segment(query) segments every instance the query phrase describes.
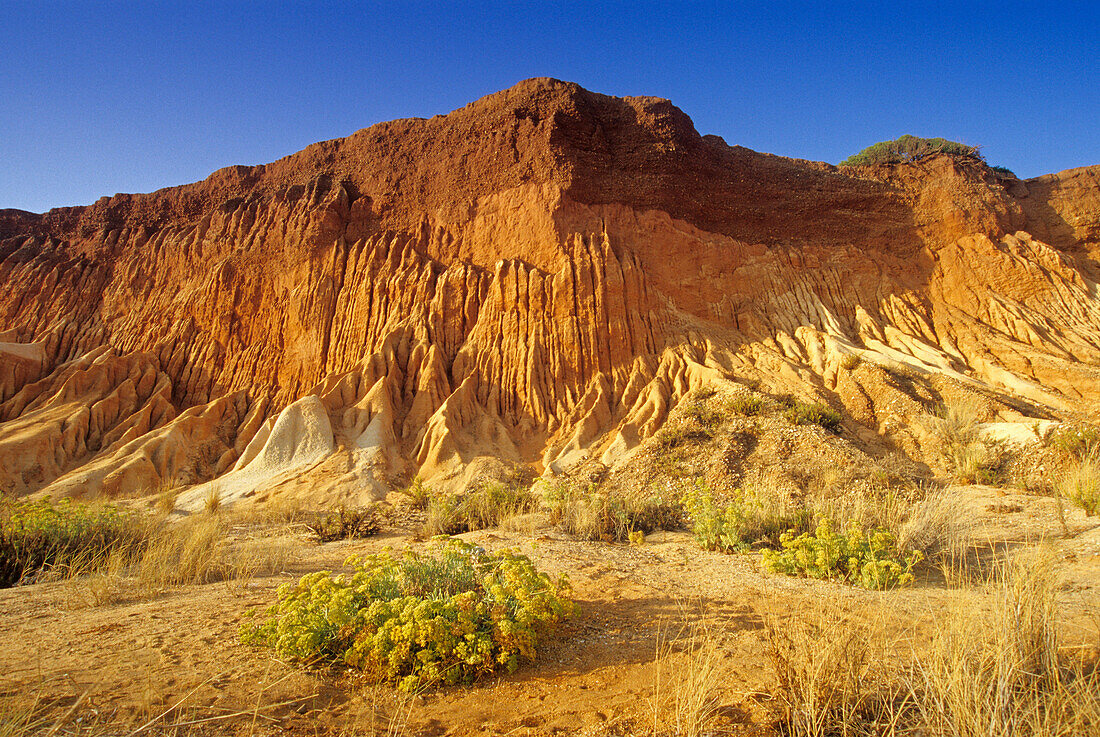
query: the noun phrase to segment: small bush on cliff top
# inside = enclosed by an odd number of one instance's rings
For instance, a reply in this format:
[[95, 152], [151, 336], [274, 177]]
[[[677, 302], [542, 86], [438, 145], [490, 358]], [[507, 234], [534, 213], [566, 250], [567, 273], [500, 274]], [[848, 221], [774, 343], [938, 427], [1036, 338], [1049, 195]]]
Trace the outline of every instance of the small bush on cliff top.
[[906, 134], [895, 140], [876, 143], [843, 161], [838, 165], [842, 167], [896, 163], [920, 158], [924, 156], [938, 153], [975, 159], [984, 160], [977, 147], [971, 146], [941, 138], [922, 138]]
[[466, 683], [502, 667], [513, 672], [522, 659], [534, 660], [540, 629], [573, 614], [567, 578], [554, 582], [525, 556], [505, 551], [493, 554], [457, 539], [442, 539], [437, 557], [408, 551], [396, 558], [388, 552], [351, 560], [356, 572], [349, 577], [322, 571], [304, 576], [297, 584], [280, 587], [279, 600], [269, 611], [269, 622], [243, 630], [244, 641], [273, 647], [279, 655], [308, 663], [340, 662], [363, 671], [374, 682], [390, 681], [409, 691], [428, 685]]

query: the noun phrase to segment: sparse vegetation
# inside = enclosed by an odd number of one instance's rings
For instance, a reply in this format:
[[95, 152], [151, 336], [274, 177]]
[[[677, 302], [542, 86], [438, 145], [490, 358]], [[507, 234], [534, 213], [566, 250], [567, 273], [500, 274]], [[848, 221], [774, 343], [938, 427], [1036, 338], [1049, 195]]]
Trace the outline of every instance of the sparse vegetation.
[[385, 515], [381, 507], [376, 504], [363, 509], [348, 509], [342, 507], [334, 511], [319, 512], [305, 524], [318, 541], [322, 543], [347, 539], [362, 539], [376, 534], [382, 529], [385, 519]]
[[717, 397], [714, 390], [696, 392], [684, 401], [684, 416], [695, 424], [702, 432], [696, 431], [697, 434], [712, 437], [726, 418], [723, 399]]
[[1093, 451], [1064, 471], [1061, 477], [1055, 484], [1057, 494], [1068, 499], [1086, 512], [1088, 516], [1100, 515], [1100, 451]]
[[842, 416], [838, 411], [820, 403], [807, 403], [795, 400], [784, 413], [787, 420], [797, 425], [816, 424], [836, 435], [842, 430]]
[[220, 510], [222, 503], [220, 490], [216, 484], [211, 484], [204, 497], [203, 504], [204, 512], [208, 514], [215, 514]]
[[766, 408], [766, 401], [762, 395], [754, 393], [742, 393], [734, 396], [730, 401], [730, 407], [732, 411], [745, 416], [756, 416], [761, 414]]
[[702, 480], [698, 480], [683, 493], [682, 502], [691, 519], [696, 540], [703, 548], [725, 552], [741, 552], [756, 544], [779, 545], [782, 535], [790, 530], [803, 530], [810, 524], [812, 517], [809, 511], [781, 500], [778, 496], [737, 490], [731, 499], [723, 503], [716, 500], [713, 492]]
[[823, 737], [840, 734], [863, 735], [878, 733], [865, 727], [878, 721], [870, 696], [876, 687], [868, 670], [873, 658], [873, 630], [866, 622], [849, 614], [834, 603], [826, 601], [805, 604], [798, 610], [781, 617], [773, 612], [764, 617], [765, 648], [777, 680], [776, 695], [783, 710], [782, 719], [787, 734], [793, 737]]
[[573, 613], [567, 580], [553, 581], [524, 556], [509, 552], [490, 553], [457, 539], [441, 540], [437, 555], [422, 555], [409, 550], [399, 556], [383, 553], [352, 561], [356, 571], [349, 577], [323, 571], [307, 575], [296, 584], [282, 587], [276, 604], [269, 611], [270, 620], [243, 632], [246, 641], [271, 646], [281, 656], [307, 663], [342, 663], [363, 671], [370, 680], [395, 682], [408, 691], [439, 683], [468, 683], [501, 667], [513, 672], [523, 659], [534, 660], [540, 630]]
[[457, 534], [468, 531], [496, 527], [508, 518], [534, 511], [538, 508], [539, 500], [526, 486], [498, 481], [486, 481], [465, 494], [431, 494], [427, 506], [427, 518], [422, 533], [429, 536]]
[[934, 138], [923, 138], [906, 134], [894, 140], [878, 142], [849, 157], [838, 165], [842, 167], [861, 166], [897, 163], [919, 159], [934, 154], [943, 154], [978, 160], [984, 160], [976, 146], [970, 146], [938, 137]]
[[166, 587], [225, 580], [247, 580], [262, 572], [272, 572], [281, 568], [289, 553], [269, 539], [244, 540], [235, 546], [228, 543], [226, 523], [219, 514], [202, 514], [174, 521], [128, 512], [106, 505], [96, 507], [64, 500], [54, 504], [44, 500], [7, 504], [0, 519], [0, 562], [6, 586], [48, 577], [65, 579], [76, 596], [76, 603], [94, 606], [112, 603], [122, 595], [148, 595]]
[[984, 604], [977, 604], [972, 593], [963, 593], [955, 604], [939, 611], [931, 643], [927, 647], [901, 649], [887, 634], [883, 622], [873, 611], [854, 617], [829, 602], [815, 603], [784, 617], [772, 615], [765, 618], [766, 646], [777, 676], [786, 732], [794, 737], [824, 737], [828, 735], [925, 735], [929, 737], [1008, 735], [1023, 737], [1067, 737], [1096, 733], [1100, 726], [1100, 671], [1061, 647], [1057, 617], [1055, 580], [1048, 562], [1027, 554], [1003, 565], [1000, 573], [990, 578], [991, 593]]
[[734, 663], [729, 657], [727, 637], [717, 622], [705, 614], [668, 636], [668, 630], [659, 633], [657, 651], [654, 664], [654, 733], [673, 735], [677, 737], [698, 737], [713, 733], [714, 723], [721, 710], [723, 691], [734, 672]]
[[817, 579], [834, 579], [871, 589], [885, 589], [911, 582], [913, 568], [923, 557], [920, 552], [899, 550], [893, 535], [883, 528], [865, 531], [856, 524], [850, 524], [845, 532], [834, 531], [831, 520], [822, 519], [813, 533], [804, 533], [797, 536], [785, 532], [780, 539], [783, 551], [767, 550], [763, 551], [763, 563], [766, 571], [793, 576], [805, 576]]
[[420, 510], [426, 510], [434, 494], [433, 490], [428, 486], [424, 482], [420, 476], [416, 474], [408, 486], [401, 490], [402, 494], [409, 499], [413, 508]]
[[53, 569], [65, 569], [68, 573], [92, 571], [103, 565], [111, 555], [121, 551], [130, 554], [145, 546], [148, 526], [138, 517], [110, 505], [95, 506], [74, 502], [67, 498], [55, 503], [46, 500], [23, 502], [4, 501], [0, 506], [0, 587], [12, 586]]
[[1061, 451], [1078, 459], [1084, 459], [1089, 456], [1100, 453], [1100, 428], [1089, 425], [1072, 425], [1068, 426], [1060, 426], [1049, 433], [1045, 441], [1047, 446]]
[[912, 718], [931, 735], [1018, 735], [1022, 737], [1046, 737], [1094, 734], [1100, 729], [1100, 672], [1062, 650], [1057, 619], [1056, 583], [1049, 556], [1040, 551], [1038, 555], [1023, 555], [1005, 564], [987, 607], [976, 607], [960, 601], [941, 621], [927, 656], [917, 659], [908, 670], [908, 699], [913, 706]]
[[649, 534], [657, 530], [680, 530], [684, 524], [684, 510], [678, 498], [669, 492], [656, 489], [643, 490], [632, 494], [606, 494], [593, 484], [584, 487], [561, 481], [543, 484], [543, 500], [550, 513], [550, 521], [574, 537], [585, 540], [630, 541], [633, 533]]
[[933, 416], [926, 418], [931, 430], [939, 442], [938, 450], [943, 463], [952, 473], [955, 480], [960, 483], [978, 483], [991, 484], [996, 481], [996, 470], [1001, 460], [996, 448], [981, 438], [979, 424], [980, 408], [975, 401], [958, 401], [941, 405]]

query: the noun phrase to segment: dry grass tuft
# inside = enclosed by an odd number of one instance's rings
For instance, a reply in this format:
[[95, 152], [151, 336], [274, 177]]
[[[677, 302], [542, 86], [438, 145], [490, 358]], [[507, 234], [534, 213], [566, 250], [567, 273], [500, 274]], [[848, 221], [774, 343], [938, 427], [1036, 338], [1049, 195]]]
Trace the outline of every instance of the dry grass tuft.
[[217, 514], [220, 510], [222, 505], [220, 488], [215, 484], [211, 484], [204, 498], [203, 507], [205, 513], [209, 515]]
[[992, 484], [996, 479], [996, 469], [1002, 460], [1000, 449], [982, 440], [979, 423], [984, 409], [977, 400], [961, 400], [940, 406], [935, 414], [926, 417], [927, 424], [939, 442], [939, 452], [943, 462], [958, 483], [971, 484], [975, 483]]
[[654, 735], [674, 735], [678, 737], [697, 737], [709, 734], [724, 704], [723, 691], [733, 674], [735, 665], [728, 655], [727, 634], [710, 618], [705, 616], [683, 625], [671, 638], [668, 632], [659, 632], [654, 665], [653, 728]]
[[1002, 562], [979, 589], [959, 593], [954, 604], [938, 608], [930, 640], [911, 651], [890, 641], [883, 620], [848, 614], [835, 603], [809, 603], [782, 619], [775, 615], [765, 618], [768, 653], [776, 672], [785, 730], [795, 737], [822, 737], [836, 735], [920, 735], [924, 737], [1065, 737], [1100, 734], [1100, 671], [1061, 646], [1052, 551], [1042, 546]]
[[563, 481], [543, 482], [541, 491], [542, 501], [548, 510], [550, 522], [577, 539], [628, 542], [632, 533], [640, 532], [646, 534], [659, 530], [680, 530], [685, 524], [685, 512], [678, 493], [674, 489], [642, 488], [625, 493], [609, 494], [602, 491], [593, 483], [584, 487]]
[[217, 515], [195, 515], [178, 521], [148, 520], [143, 545], [116, 550], [96, 561], [95, 566], [77, 566], [72, 568], [66, 582], [70, 593], [69, 605], [74, 608], [103, 606], [119, 602], [144, 598], [173, 587], [222, 581], [245, 585], [259, 575], [269, 575], [282, 571], [291, 559], [293, 544], [283, 536], [283, 530], [257, 531], [235, 539], [226, 520]]
[[942, 619], [928, 654], [912, 665], [910, 686], [915, 712], [930, 735], [1050, 737], [1100, 733], [1100, 673], [1062, 656], [1058, 632], [1056, 586], [1051, 550], [1042, 548], [1029, 555], [1021, 555], [1006, 564], [987, 607], [975, 607], [971, 601], [962, 601]]
[[783, 618], [772, 612], [765, 617], [766, 649], [778, 681], [777, 697], [783, 709], [782, 720], [788, 734], [797, 737], [824, 737], [828, 735], [855, 735], [874, 734], [881, 722], [880, 713], [889, 711], [882, 706], [891, 702], [872, 668], [876, 661], [873, 649], [881, 635], [866, 620], [845, 611], [835, 602], [810, 602]]
[[459, 534], [468, 531], [498, 527], [508, 519], [537, 511], [540, 502], [537, 497], [527, 486], [497, 481], [488, 481], [463, 494], [430, 494], [427, 505], [427, 518], [421, 533], [426, 536]]
[[919, 551], [930, 565], [942, 565], [947, 562], [965, 559], [970, 543], [970, 526], [965, 516], [961, 515], [956, 498], [934, 490], [928, 490], [923, 498], [908, 509], [904, 519], [887, 526], [896, 532], [898, 549]]
[[1100, 515], [1100, 452], [1093, 450], [1067, 468], [1055, 484], [1055, 492], [1058, 497], [1068, 499], [1083, 510], [1090, 516]]

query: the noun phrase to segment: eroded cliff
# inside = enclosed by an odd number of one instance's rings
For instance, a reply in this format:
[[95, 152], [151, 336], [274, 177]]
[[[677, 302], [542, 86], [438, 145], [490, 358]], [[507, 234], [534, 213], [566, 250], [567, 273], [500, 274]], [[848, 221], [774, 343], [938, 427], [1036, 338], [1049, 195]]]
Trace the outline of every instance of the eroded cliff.
[[216, 480], [220, 493], [230, 498], [298, 487], [326, 500], [363, 500], [414, 474], [456, 485], [468, 465], [485, 456], [554, 473], [594, 458], [612, 466], [659, 429], [673, 406], [691, 390], [732, 379], [819, 400], [846, 410], [846, 434], [857, 444], [889, 443], [919, 457], [923, 438], [896, 421], [896, 405], [914, 402], [901, 388], [869, 381], [848, 356], [953, 380], [1005, 398], [1001, 420], [1090, 407], [1100, 396], [1100, 306], [1094, 281], [1100, 250], [1100, 171], [1095, 167], [1024, 181], [995, 173], [980, 162], [937, 157], [890, 167], [850, 170], [752, 152], [697, 133], [687, 116], [664, 99], [606, 97], [557, 80], [537, 78], [435, 119], [386, 122], [263, 166], [226, 168], [195, 184], [38, 214], [0, 212], [0, 490], [10, 493], [131, 495]]

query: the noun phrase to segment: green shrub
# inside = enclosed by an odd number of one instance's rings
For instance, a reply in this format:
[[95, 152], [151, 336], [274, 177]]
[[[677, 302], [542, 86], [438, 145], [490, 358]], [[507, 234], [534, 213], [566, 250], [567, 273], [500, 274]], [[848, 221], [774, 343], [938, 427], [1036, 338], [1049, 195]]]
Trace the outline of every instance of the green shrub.
[[992, 166], [991, 168], [994, 172], [1016, 178], [1016, 174], [1011, 170], [1005, 167], [1001, 166]]
[[714, 392], [704, 394], [701, 393], [686, 400], [684, 408], [684, 415], [698, 425], [702, 432], [696, 431], [700, 435], [711, 438], [725, 419], [725, 414], [722, 410], [722, 403], [714, 397]]
[[755, 544], [778, 545], [782, 534], [792, 529], [804, 529], [811, 521], [810, 511], [785, 505], [776, 497], [769, 497], [753, 492], [736, 491], [732, 500], [725, 504], [716, 503], [713, 493], [705, 483], [698, 481], [682, 495], [682, 503], [692, 520], [694, 534], [698, 543], [706, 549], [727, 552], [741, 552]]
[[148, 530], [136, 516], [107, 505], [94, 507], [65, 498], [55, 505], [48, 500], [25, 502], [7, 502], [0, 506], [0, 587], [9, 587], [33, 578], [46, 569], [59, 568], [93, 570], [117, 550], [137, 549], [145, 544]]
[[415, 509], [422, 510], [427, 509], [429, 503], [433, 495], [432, 489], [424, 483], [420, 476], [417, 474], [406, 488], [400, 490], [402, 494], [408, 498]]
[[427, 519], [423, 531], [426, 535], [450, 535], [498, 526], [501, 522], [509, 517], [534, 511], [538, 508], [538, 499], [529, 489], [523, 486], [488, 480], [465, 494], [430, 495], [427, 507]]
[[933, 154], [944, 154], [980, 160], [984, 160], [976, 147], [940, 138], [922, 138], [906, 134], [895, 140], [875, 143], [840, 163], [841, 167], [896, 163], [916, 159]]
[[818, 425], [832, 433], [837, 433], [841, 431], [842, 415], [837, 411], [821, 403], [807, 403], [795, 401], [784, 413], [789, 422], [800, 425], [813, 424]]
[[350, 577], [322, 571], [305, 576], [296, 584], [284, 584], [266, 622], [243, 630], [244, 641], [273, 647], [278, 655], [309, 664], [342, 663], [363, 671], [370, 680], [394, 682], [407, 691], [438, 683], [466, 683], [502, 667], [512, 673], [523, 659], [534, 660], [541, 629], [574, 613], [566, 578], [555, 583], [526, 557], [510, 552], [490, 553], [458, 539], [440, 540], [437, 557], [408, 551], [396, 557], [388, 552], [352, 560], [355, 571]]
[[850, 524], [846, 532], [835, 532], [829, 519], [822, 519], [815, 532], [796, 536], [785, 532], [781, 538], [782, 551], [763, 550], [763, 563], [767, 572], [821, 579], [836, 579], [871, 589], [883, 589], [905, 584], [912, 580], [912, 569], [922, 558], [921, 553], [915, 551], [903, 552], [898, 550], [894, 536], [884, 529], [875, 529], [865, 532], [855, 523]]
[[385, 516], [377, 504], [364, 509], [347, 509], [342, 507], [337, 510], [318, 513], [305, 523], [308, 528], [320, 543], [348, 539], [361, 539], [377, 534], [382, 528]]
[[730, 400], [730, 409], [738, 414], [746, 416], [755, 416], [761, 414], [764, 410], [766, 406], [764, 398], [759, 394], [752, 393], [748, 394], [738, 394]]

